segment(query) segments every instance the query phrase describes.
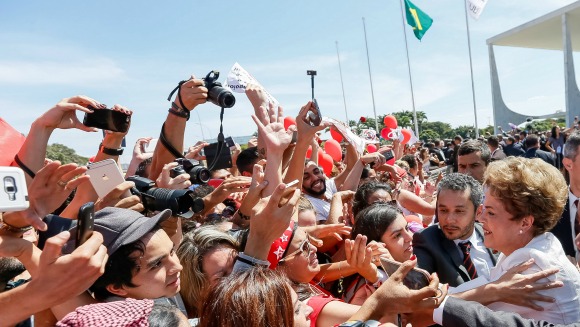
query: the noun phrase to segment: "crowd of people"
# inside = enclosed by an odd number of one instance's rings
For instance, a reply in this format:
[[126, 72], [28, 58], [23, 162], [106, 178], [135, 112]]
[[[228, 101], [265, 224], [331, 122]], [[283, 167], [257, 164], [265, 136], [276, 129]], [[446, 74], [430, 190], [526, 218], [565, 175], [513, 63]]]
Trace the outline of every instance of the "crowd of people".
[[[144, 150], [152, 138], [143, 136], [136, 142], [125, 180], [102, 198], [97, 195], [86, 173], [88, 167], [47, 160], [46, 151], [51, 133], [56, 129], [95, 130], [80, 123], [76, 115], [106, 108], [98, 101], [83, 95], [64, 99], [35, 120], [12, 164], [25, 171], [30, 205], [27, 209], [0, 213], [0, 326], [402, 326], [580, 326], [580, 212], [580, 133], [576, 125], [562, 130], [555, 125], [542, 146], [538, 134], [515, 131], [480, 139], [429, 140], [412, 144], [386, 139], [376, 152], [361, 151], [330, 119], [314, 124], [315, 103], [308, 101], [301, 109], [293, 125], [284, 127], [284, 108], [269, 103], [267, 93], [257, 85], [248, 85], [245, 92], [254, 109], [251, 117], [259, 133], [247, 145], [222, 148], [230, 154], [230, 167], [215, 169], [203, 150], [209, 143], [183, 140], [190, 112], [209, 99], [203, 79], [191, 78], [178, 86], [177, 95], [160, 129], [159, 142], [151, 154]], [[150, 195], [136, 190], [136, 176], [147, 179], [164, 193], [185, 189], [196, 205], [179, 212], [165, 208], [152, 209]], [[130, 132], [107, 132], [91, 161], [119, 160], [122, 139]], [[340, 135], [342, 156], [331, 167], [318, 164], [325, 152], [319, 133], [327, 128]], [[93, 201], [95, 213], [92, 234], [84, 244], [74, 244], [80, 207]], [[187, 172], [175, 174], [179, 157], [206, 162], [211, 179], [203, 181]], [[110, 109], [130, 115], [140, 114], [118, 104]], [[422, 274], [425, 282], [410, 283], [408, 276]], [[388, 274], [382, 264], [388, 261], [399, 268]]]

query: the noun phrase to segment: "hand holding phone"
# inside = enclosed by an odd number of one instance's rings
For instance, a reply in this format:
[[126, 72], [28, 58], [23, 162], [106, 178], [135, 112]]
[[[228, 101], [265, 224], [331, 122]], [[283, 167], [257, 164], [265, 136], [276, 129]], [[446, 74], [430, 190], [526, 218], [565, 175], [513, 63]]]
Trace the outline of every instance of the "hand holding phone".
[[[414, 268], [404, 277], [403, 284], [410, 289], [418, 290], [429, 285], [431, 279], [430, 274], [426, 271], [422, 269], [418, 268]], [[385, 272], [390, 276], [396, 272], [401, 265], [401, 263], [388, 258], [388, 257], [381, 256], [380, 258], [381, 264]]]
[[76, 234], [75, 248], [77, 248], [89, 239], [92, 235], [94, 227], [94, 202], [88, 202], [80, 207], [77, 219]]
[[109, 131], [125, 133], [128, 131], [131, 119], [131, 115], [129, 115], [121, 111], [106, 108], [102, 109], [98, 109], [91, 106], [87, 107], [94, 111], [91, 113], [85, 113], [83, 121], [83, 125], [90, 127], [95, 127], [104, 130], [109, 130]]
[[24, 173], [21, 168], [13, 167], [0, 167], [0, 211], [5, 212], [26, 210], [29, 207], [28, 192]]
[[313, 99], [312, 106], [311, 110], [308, 112], [306, 118], [307, 118], [307, 122], [312, 126], [319, 126], [322, 120], [322, 118], [320, 110], [316, 99]]
[[[103, 198], [116, 187], [125, 181], [122, 172], [116, 162], [112, 159], [108, 159], [88, 165], [86, 174], [89, 176], [89, 179], [99, 198]], [[124, 196], [127, 197], [131, 195], [128, 190]]]

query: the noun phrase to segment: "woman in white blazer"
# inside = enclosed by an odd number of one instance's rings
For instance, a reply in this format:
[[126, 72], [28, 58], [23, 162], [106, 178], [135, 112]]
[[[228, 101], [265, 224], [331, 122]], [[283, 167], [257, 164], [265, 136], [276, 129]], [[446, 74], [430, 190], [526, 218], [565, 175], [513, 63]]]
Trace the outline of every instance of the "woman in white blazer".
[[519, 313], [524, 318], [549, 321], [553, 323], [566, 324], [580, 322], [580, 272], [566, 257], [558, 239], [549, 232], [557, 223], [565, 206], [568, 190], [564, 178], [556, 168], [539, 159], [527, 159], [518, 157], [509, 158], [491, 163], [487, 168], [484, 178], [485, 195], [482, 214], [479, 218], [484, 230], [485, 246], [501, 252], [496, 265], [491, 271], [490, 280], [480, 277], [456, 288], [451, 293], [467, 290], [498, 279], [509, 269], [514, 266], [533, 258], [536, 263], [522, 274], [528, 274], [554, 267], [560, 268], [559, 272], [539, 282], [560, 281], [563, 287], [537, 292], [555, 299], [553, 303], [542, 303], [543, 311], [538, 311], [525, 307], [499, 302], [493, 303], [487, 306], [493, 310]]

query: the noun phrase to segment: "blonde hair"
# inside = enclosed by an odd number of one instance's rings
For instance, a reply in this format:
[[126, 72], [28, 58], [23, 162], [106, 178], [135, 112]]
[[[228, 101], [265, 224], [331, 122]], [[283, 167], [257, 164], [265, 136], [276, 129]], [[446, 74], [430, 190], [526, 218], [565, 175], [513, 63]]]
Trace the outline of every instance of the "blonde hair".
[[209, 281], [202, 269], [202, 264], [204, 256], [211, 251], [219, 247], [227, 247], [238, 251], [238, 243], [233, 237], [214, 226], [203, 226], [195, 230], [185, 234], [176, 252], [183, 267], [181, 275], [181, 288], [180, 293], [184, 302], [187, 311], [190, 316], [198, 317], [202, 299], [206, 292], [208, 292]]
[[513, 215], [512, 220], [519, 220], [527, 216], [534, 216], [533, 233], [535, 237], [550, 230], [557, 224], [566, 203], [568, 192], [564, 178], [558, 169], [538, 158], [530, 159], [519, 157], [510, 157], [490, 163], [484, 175], [484, 186], [488, 187], [491, 194], [502, 202], [508, 212]]

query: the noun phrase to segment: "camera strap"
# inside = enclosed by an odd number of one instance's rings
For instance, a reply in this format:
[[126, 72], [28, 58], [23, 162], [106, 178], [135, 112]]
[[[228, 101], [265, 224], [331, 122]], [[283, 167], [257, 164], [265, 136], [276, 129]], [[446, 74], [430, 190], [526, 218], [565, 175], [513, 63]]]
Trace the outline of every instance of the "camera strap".
[[170, 93], [167, 100], [170, 101], [176, 91], [177, 93], [177, 98], [183, 110], [189, 110], [184, 104], [181, 97], [180, 90], [181, 86], [186, 82], [188, 81], [184, 80], [183, 80], [178, 83], [178, 84]]
[[225, 140], [223, 133], [223, 123], [224, 109], [222, 106], [220, 113], [220, 129], [217, 138], [218, 147], [216, 155], [211, 165], [208, 162], [208, 170], [212, 170], [219, 160], [223, 146], [224, 146]]
[[162, 144], [171, 154], [177, 158], [184, 158], [183, 154], [172, 146], [165, 136], [165, 122], [162, 126], [162, 129], [160, 135], [159, 140]]

